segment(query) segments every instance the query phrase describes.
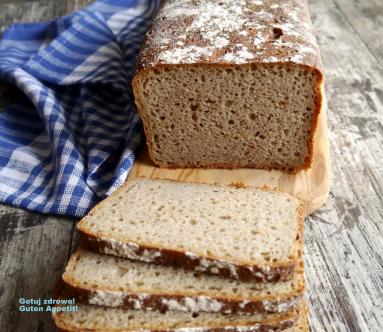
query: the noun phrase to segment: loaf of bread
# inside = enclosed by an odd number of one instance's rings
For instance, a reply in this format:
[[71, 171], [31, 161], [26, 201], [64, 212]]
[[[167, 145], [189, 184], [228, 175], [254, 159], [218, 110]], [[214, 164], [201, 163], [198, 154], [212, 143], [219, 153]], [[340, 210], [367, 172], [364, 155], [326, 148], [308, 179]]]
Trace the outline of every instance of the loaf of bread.
[[112, 308], [94, 306], [83, 304], [78, 304], [79, 310], [72, 312], [62, 312], [53, 314], [54, 321], [60, 331], [71, 332], [134, 332], [142, 331], [149, 332], [221, 332], [276, 332], [283, 331], [290, 332], [307, 331], [306, 313], [303, 302], [298, 308], [283, 314], [257, 315], [224, 315], [216, 313], [198, 313], [169, 311], [163, 314], [155, 311], [147, 311]]
[[268, 281], [291, 280], [302, 258], [302, 250], [304, 215], [304, 206], [302, 202], [286, 193], [249, 188], [238, 188], [230, 186], [221, 186], [139, 178], [129, 181], [117, 191], [97, 206], [77, 225], [83, 244], [94, 251], [147, 262], [177, 266], [209, 274], [215, 274], [241, 280]]
[[102, 306], [152, 310], [164, 312], [168, 310], [196, 312], [221, 312], [227, 314], [282, 313], [299, 304], [304, 292], [303, 264], [291, 281], [272, 283], [261, 283], [243, 282], [195, 273], [178, 268], [167, 267], [98, 254], [80, 247], [71, 257], [65, 272], [62, 277], [66, 292], [69, 298], [75, 297], [80, 302]]
[[322, 87], [323, 79], [319, 52], [307, 6], [306, 0], [261, 0], [257, 1], [239, 0], [168, 0], [163, 3], [148, 34], [138, 61], [138, 70], [133, 82], [133, 86], [137, 107], [143, 121], [150, 156], [156, 165], [169, 168], [188, 167], [234, 168], [249, 167], [295, 172], [309, 167], [312, 161], [313, 149], [313, 138], [322, 104]]

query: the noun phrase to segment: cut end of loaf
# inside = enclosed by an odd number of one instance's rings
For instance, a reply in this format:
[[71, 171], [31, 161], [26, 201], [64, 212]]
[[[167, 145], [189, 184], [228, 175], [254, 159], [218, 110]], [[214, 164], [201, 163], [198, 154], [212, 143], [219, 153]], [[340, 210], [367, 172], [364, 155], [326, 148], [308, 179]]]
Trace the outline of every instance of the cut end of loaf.
[[322, 75], [320, 71], [311, 67], [301, 65], [284, 63], [266, 64], [257, 63], [244, 65], [178, 65], [158, 66], [139, 72], [134, 81], [134, 90], [139, 111], [144, 123], [150, 157], [160, 167], [202, 167], [225, 168], [250, 167], [266, 169], [277, 169], [289, 172], [295, 172], [309, 167], [312, 160], [313, 138], [317, 119], [321, 106], [321, 93]]

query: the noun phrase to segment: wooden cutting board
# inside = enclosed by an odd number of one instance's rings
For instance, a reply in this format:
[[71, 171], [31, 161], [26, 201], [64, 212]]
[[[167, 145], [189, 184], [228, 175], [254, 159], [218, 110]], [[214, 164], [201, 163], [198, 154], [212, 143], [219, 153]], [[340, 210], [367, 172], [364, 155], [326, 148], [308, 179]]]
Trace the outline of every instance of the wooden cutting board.
[[328, 196], [331, 180], [331, 168], [329, 146], [327, 120], [327, 110], [325, 106], [321, 112], [319, 120], [318, 127], [314, 140], [314, 157], [312, 166], [309, 170], [300, 172], [294, 175], [287, 174], [277, 171], [268, 171], [245, 168], [232, 170], [224, 169], [181, 169], [171, 170], [156, 167], [149, 158], [146, 149], [140, 155], [134, 165], [130, 173], [128, 180], [135, 177], [143, 177], [155, 179], [171, 179], [185, 182], [216, 183], [221, 184], [242, 183], [249, 186], [274, 188], [291, 194], [303, 200], [307, 204], [307, 213], [312, 213], [324, 204]]

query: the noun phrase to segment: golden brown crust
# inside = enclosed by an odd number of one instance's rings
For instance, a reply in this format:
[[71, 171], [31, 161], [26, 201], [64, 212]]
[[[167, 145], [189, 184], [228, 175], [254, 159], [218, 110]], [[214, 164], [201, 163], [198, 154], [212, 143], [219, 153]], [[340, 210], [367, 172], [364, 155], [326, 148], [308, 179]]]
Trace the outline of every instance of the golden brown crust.
[[298, 326], [296, 328], [297, 332], [309, 332], [309, 328], [308, 313], [307, 307], [306, 303], [303, 303], [300, 310], [300, 317]]

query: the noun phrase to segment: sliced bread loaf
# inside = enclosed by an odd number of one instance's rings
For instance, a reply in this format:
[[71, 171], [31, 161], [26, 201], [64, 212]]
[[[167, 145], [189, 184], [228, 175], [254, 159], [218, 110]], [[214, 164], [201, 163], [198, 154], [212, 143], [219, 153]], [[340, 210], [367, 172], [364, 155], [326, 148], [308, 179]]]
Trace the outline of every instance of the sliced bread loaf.
[[136, 260], [178, 266], [206, 273], [219, 275], [242, 280], [269, 281], [288, 280], [292, 278], [301, 258], [304, 216], [304, 206], [302, 202], [285, 193], [249, 188], [240, 188], [160, 180], [136, 179], [127, 182], [124, 186], [95, 208], [77, 226], [85, 246], [102, 253], [111, 254]]
[[133, 83], [136, 104], [143, 121], [150, 155], [155, 164], [164, 167], [216, 167], [231, 168], [238, 167], [275, 168], [291, 172], [309, 168], [313, 153], [313, 138], [322, 102], [323, 75], [319, 51], [305, 0], [266, 0], [262, 1], [230, 0], [169, 0], [164, 2], [147, 36], [138, 61], [138, 71]]
[[191, 313], [171, 311], [162, 314], [155, 311], [149, 311], [133, 310], [103, 307], [80, 304], [79, 311], [54, 313], [53, 318], [60, 331], [73, 332], [116, 332], [145, 331], [168, 332], [172, 331], [177, 332], [206, 332], [210, 331], [241, 332], [267, 332], [286, 331], [293, 332], [304, 331], [305, 309], [303, 304], [298, 308], [283, 314], [261, 315], [262, 314], [248, 316], [240, 315], [224, 315], [216, 313]]
[[168, 310], [200, 312], [218, 312], [243, 314], [254, 313], [279, 313], [287, 311], [298, 304], [303, 296], [304, 288], [303, 263], [292, 280], [274, 283], [252, 283], [189, 272], [183, 269], [150, 264], [99, 254], [80, 248], [72, 255], [65, 272], [62, 277], [68, 297], [74, 297], [85, 303], [111, 307], [122, 307], [134, 309], [150, 309], [164, 312]]

